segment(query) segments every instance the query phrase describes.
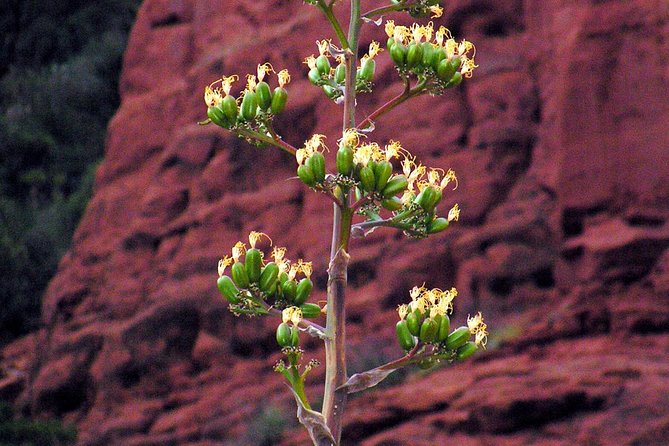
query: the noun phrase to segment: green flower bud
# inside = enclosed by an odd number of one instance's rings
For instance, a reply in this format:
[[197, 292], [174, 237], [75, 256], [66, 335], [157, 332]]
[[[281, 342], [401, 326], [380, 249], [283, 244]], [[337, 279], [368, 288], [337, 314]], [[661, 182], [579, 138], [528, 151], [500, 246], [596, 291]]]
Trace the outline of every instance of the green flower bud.
[[239, 112], [239, 109], [235, 98], [230, 95], [226, 95], [222, 100], [220, 106], [223, 112], [230, 123], [235, 123]]
[[419, 337], [420, 340], [426, 343], [433, 342], [436, 338], [439, 328], [439, 327], [436, 321], [430, 318], [426, 318], [421, 325]]
[[321, 309], [318, 304], [310, 303], [304, 303], [299, 307], [302, 312], [302, 316], [309, 319], [319, 317], [321, 313]]
[[276, 333], [276, 337], [278, 344], [282, 347], [288, 347], [292, 345], [292, 329], [290, 325], [286, 323], [281, 323], [277, 328]]
[[450, 350], [454, 350], [460, 347], [466, 343], [470, 338], [471, 334], [467, 326], [461, 326], [448, 335], [445, 344], [445, 348]]
[[434, 48], [431, 43], [427, 42], [424, 42], [421, 44], [423, 56], [422, 59], [422, 63], [425, 67], [429, 67], [432, 65], [432, 61], [434, 54], [435, 49]]
[[361, 168], [359, 174], [362, 189], [367, 192], [371, 192], [375, 190], [376, 180], [373, 171], [370, 167], [366, 166]]
[[231, 279], [227, 276], [222, 276], [217, 279], [217, 286], [219, 291], [228, 302], [235, 304], [239, 302], [238, 295], [239, 291]]
[[295, 304], [295, 302], [297, 283], [292, 280], [287, 280], [282, 283], [282, 291], [285, 299], [290, 303]]
[[331, 66], [328, 57], [324, 55], [321, 55], [316, 58], [315, 64], [316, 62], [316, 67], [320, 75], [329, 75], [330, 73]]
[[468, 342], [463, 345], [457, 349], [457, 360], [462, 361], [472, 356], [478, 349], [477, 345], [473, 342]]
[[414, 200], [414, 203], [422, 207], [425, 211], [430, 212], [434, 209], [434, 204], [437, 200], [437, 190], [430, 186], [427, 186], [418, 194]]
[[396, 65], [400, 68], [405, 66], [406, 62], [407, 52], [407, 48], [403, 44], [399, 42], [395, 42], [390, 49], [390, 54], [391, 58]]
[[350, 175], [351, 171], [353, 167], [353, 149], [349, 146], [343, 146], [339, 148], [336, 156], [336, 160], [337, 170], [340, 174], [345, 175]]
[[449, 316], [444, 314], [443, 316], [442, 314], [439, 323], [438, 340], [441, 342], [445, 341], [448, 337], [450, 329], [450, 320]]
[[344, 63], [340, 63], [335, 69], [334, 79], [338, 84], [342, 84], [345, 82], [346, 68], [345, 64]]
[[298, 347], [299, 345], [299, 330], [295, 327], [291, 327], [291, 346], [294, 347]]
[[305, 303], [310, 295], [313, 288], [313, 282], [308, 278], [304, 278], [297, 284], [296, 291], [296, 295], [294, 300], [294, 304], [299, 306]]
[[245, 259], [245, 266], [248, 278], [251, 283], [257, 283], [261, 273], [262, 257], [261, 253], [258, 249], [252, 248], [246, 252]]
[[306, 161], [305, 164], [310, 166], [312, 170], [314, 177], [317, 183], [322, 183], [325, 179], [325, 159], [322, 153], [318, 152], [314, 152]]
[[416, 310], [416, 311], [407, 314], [406, 318], [407, 326], [411, 334], [415, 336], [419, 336], [421, 328], [422, 320], [422, 316], [420, 312]]
[[414, 348], [415, 344], [415, 339], [410, 332], [407, 326], [407, 322], [404, 320], [400, 320], [396, 325], [396, 332], [400, 347], [404, 350], [408, 351]]
[[272, 99], [271, 91], [269, 86], [266, 82], [262, 81], [257, 84], [255, 90], [257, 97], [258, 105], [262, 111], [267, 111], [271, 107]]
[[285, 108], [287, 102], [288, 96], [287, 90], [282, 87], [276, 87], [273, 94], [271, 104], [271, 110], [274, 115], [281, 113]]
[[372, 82], [374, 77], [375, 69], [375, 61], [371, 58], [363, 61], [362, 65], [361, 63], [360, 75], [359, 77], [363, 80], [370, 82]]
[[258, 104], [257, 99], [257, 94], [251, 91], [246, 90], [244, 94], [240, 108], [240, 112], [243, 119], [247, 121], [251, 121], [256, 117]]
[[408, 181], [404, 175], [398, 175], [393, 178], [389, 180], [382, 192], [383, 198], [388, 198], [392, 197], [405, 190], [408, 186]]
[[226, 128], [230, 127], [229, 126], [228, 122], [222, 110], [217, 106], [215, 107], [209, 107], [207, 110], [207, 115], [212, 122], [217, 125]]
[[310, 165], [304, 164], [299, 166], [297, 170], [297, 175], [307, 186], [312, 187], [316, 185], [316, 181], [312, 170]]
[[244, 289], [248, 288], [250, 283], [246, 269], [244, 264], [237, 262], [232, 265], [231, 270], [232, 279], [237, 286]]
[[276, 291], [277, 281], [278, 281], [279, 267], [273, 262], [269, 262], [262, 270], [258, 281], [260, 289], [264, 292], [270, 295], [275, 294], [271, 291]]
[[460, 72], [456, 72], [451, 79], [446, 85], [445, 87], [448, 88], [457, 86], [462, 82], [463, 78], [462, 74]]
[[438, 70], [439, 64], [440, 64], [442, 60], [446, 59], [446, 54], [444, 49], [442, 48], [435, 48], [432, 58], [432, 62], [431, 64], [434, 71], [437, 72]]
[[315, 85], [319, 85], [321, 80], [321, 76], [319, 71], [318, 69], [314, 67], [308, 72], [308, 77], [311, 83]]
[[449, 221], [445, 218], [440, 217], [433, 220], [432, 220], [428, 226], [427, 231], [430, 234], [432, 234], [440, 232], [446, 229], [449, 225]]
[[396, 211], [402, 208], [403, 204], [400, 198], [393, 196], [392, 198], [386, 199], [381, 202], [382, 207], [388, 210], [392, 211]]
[[411, 43], [408, 48], [407, 53], [406, 60], [406, 64], [408, 68], [412, 68], [416, 66], [422, 62], [423, 54], [422, 46], [415, 43]]
[[392, 166], [390, 162], [386, 161], [380, 161], [376, 166], [374, 170], [375, 177], [376, 181], [375, 189], [380, 192], [384, 190], [392, 173]]

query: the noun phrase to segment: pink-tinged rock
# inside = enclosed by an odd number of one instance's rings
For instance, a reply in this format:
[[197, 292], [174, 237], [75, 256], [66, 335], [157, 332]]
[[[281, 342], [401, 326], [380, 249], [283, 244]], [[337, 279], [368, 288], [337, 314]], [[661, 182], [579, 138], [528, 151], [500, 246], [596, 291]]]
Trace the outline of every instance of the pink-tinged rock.
[[[352, 243], [347, 302], [350, 373], [372, 368], [402, 355], [394, 333], [398, 305], [408, 302], [412, 286], [458, 288], [452, 326], [464, 325], [468, 314], [483, 311], [490, 332], [488, 350], [468, 362], [425, 372], [412, 369], [390, 386], [377, 388], [349, 401], [344, 422], [344, 444], [371, 446], [428, 445], [665, 445], [669, 423], [669, 313], [666, 306], [669, 289], [669, 99], [669, 5], [663, 0], [616, 2], [540, 2], [463, 0], [445, 3], [445, 17], [433, 20], [477, 45], [475, 76], [440, 98], [420, 97], [379, 118], [369, 139], [383, 144], [396, 138], [425, 165], [457, 171], [458, 189], [446, 189], [438, 211], [442, 216], [457, 202], [463, 214], [446, 232], [418, 242], [383, 227]], [[316, 39], [331, 37], [318, 10], [301, 2], [146, 0], [130, 37], [121, 80], [122, 105], [109, 125], [105, 159], [98, 169], [93, 197], [43, 301], [42, 330], [3, 349], [0, 394], [37, 417], [56, 415], [79, 426], [79, 445], [244, 445], [257, 416], [269, 408], [286, 414], [286, 431], [272, 444], [307, 445], [307, 434], [294, 425], [295, 408], [281, 376], [271, 369], [281, 357], [274, 337], [278, 319], [234, 318], [216, 288], [216, 263], [253, 229], [268, 233], [276, 245], [288, 247], [288, 258], [314, 261], [314, 302], [325, 299], [332, 203], [296, 181], [295, 157], [274, 149], [258, 149], [216, 127], [196, 124], [206, 118], [203, 87], [224, 75], [253, 73], [262, 61], [291, 70], [288, 109], [274, 121], [285, 141], [299, 147], [314, 133], [326, 134], [328, 166], [333, 166], [341, 108], [308, 83], [303, 58], [317, 52]], [[378, 58], [374, 95], [358, 95], [358, 122], [402, 91], [394, 68], [384, 52]], [[307, 393], [316, 406], [322, 392], [323, 365], [309, 376]], [[320, 341], [301, 335], [305, 359], [325, 360]], [[362, 35], [363, 44], [387, 38], [381, 28], [368, 25]], [[346, 18], [349, 7], [337, 1], [336, 14]], [[243, 88], [243, 79], [232, 87], [236, 97]], [[387, 15], [406, 25], [407, 16]]]

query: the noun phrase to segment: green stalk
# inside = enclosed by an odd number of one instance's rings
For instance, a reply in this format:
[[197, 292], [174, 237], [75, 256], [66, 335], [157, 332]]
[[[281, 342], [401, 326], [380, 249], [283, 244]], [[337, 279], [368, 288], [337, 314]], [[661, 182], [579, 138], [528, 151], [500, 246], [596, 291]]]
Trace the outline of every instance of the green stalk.
[[[345, 293], [349, 256], [347, 252], [350, 236], [353, 211], [350, 207], [349, 195], [345, 195], [342, 206], [334, 205], [333, 228], [327, 295], [327, 315], [325, 348], [326, 352], [326, 370], [323, 413], [327, 425], [335, 440], [335, 446], [340, 446], [343, 416], [347, 397], [346, 390], [336, 390], [348, 380], [345, 350]], [[344, 96], [343, 131], [355, 127], [355, 90], [358, 44], [358, 37], [361, 23], [360, 16], [360, 0], [351, 0], [351, 16], [347, 41], [349, 46], [345, 56], [346, 74]]]
[[331, 24], [339, 40], [340, 44], [344, 50], [349, 49], [349, 43], [343, 31], [339, 22], [333, 12], [332, 7], [332, 3], [327, 6], [323, 0], [319, 0], [317, 5], [325, 15], [328, 20]]

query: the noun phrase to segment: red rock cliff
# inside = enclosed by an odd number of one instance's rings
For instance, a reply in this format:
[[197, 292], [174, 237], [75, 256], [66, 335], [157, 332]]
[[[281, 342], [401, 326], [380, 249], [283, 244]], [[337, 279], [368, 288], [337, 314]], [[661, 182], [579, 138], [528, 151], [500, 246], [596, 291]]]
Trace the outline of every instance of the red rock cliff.
[[[394, 340], [395, 309], [414, 284], [459, 288], [455, 321], [480, 308], [488, 318], [491, 333], [490, 350], [468, 363], [439, 369], [429, 375], [411, 374], [400, 385], [371, 392], [350, 402], [343, 437], [346, 445], [666, 445], [669, 440], [669, 54], [669, 5], [665, 0], [589, 1], [458, 0], [447, 3], [444, 17], [435, 22], [476, 43], [478, 68], [472, 80], [441, 98], [417, 98], [377, 122], [376, 141], [397, 138], [426, 164], [455, 169], [461, 186], [445, 198], [463, 208], [461, 221], [440, 236], [414, 242], [382, 229], [352, 244], [348, 304], [351, 368], [361, 369], [401, 354]], [[29, 372], [17, 401], [38, 414], [55, 414], [79, 425], [81, 445], [237, 445], [260, 407], [274, 404], [293, 413], [289, 394], [271, 367], [277, 359], [272, 321], [236, 319], [215, 291], [216, 261], [251, 230], [268, 232], [278, 244], [315, 263], [318, 299], [323, 297], [331, 204], [294, 181], [295, 161], [279, 150], [258, 150], [216, 128], [195, 124], [204, 117], [203, 87], [221, 74], [254, 72], [256, 63], [268, 61], [293, 73], [288, 110], [277, 125], [286, 140], [298, 146], [315, 131], [337, 140], [339, 108], [306, 82], [302, 58], [316, 51], [315, 39], [329, 36], [317, 9], [296, 1], [243, 1], [147, 0], [141, 8], [127, 51], [122, 78], [122, 105], [110, 125], [105, 159], [99, 169], [93, 198], [44, 300], [42, 331], [5, 349], [5, 358], [22, 362]], [[376, 93], [360, 98], [360, 114], [368, 113], [400, 90], [393, 69], [384, 53], [379, 57]], [[363, 33], [363, 43], [384, 38], [383, 30], [371, 26]], [[308, 355], [323, 357], [316, 340], [308, 342]], [[300, 430], [283, 444], [306, 444]], [[314, 390], [320, 390], [322, 370], [313, 374]]]

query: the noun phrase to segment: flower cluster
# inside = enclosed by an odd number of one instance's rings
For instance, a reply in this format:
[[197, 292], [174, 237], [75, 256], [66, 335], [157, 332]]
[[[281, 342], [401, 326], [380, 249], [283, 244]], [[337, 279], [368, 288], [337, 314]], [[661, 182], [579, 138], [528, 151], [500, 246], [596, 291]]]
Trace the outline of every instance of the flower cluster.
[[438, 0], [418, 0], [409, 5], [407, 10], [412, 17], [425, 17], [429, 15], [433, 18], [441, 17], [443, 13], [443, 9], [440, 5]]
[[[322, 88], [326, 95], [337, 103], [342, 103], [346, 74], [346, 69], [344, 53], [333, 45], [329, 40], [316, 41], [319, 51], [319, 56], [310, 55], [303, 61], [309, 68], [308, 77], [311, 83]], [[357, 93], [371, 92], [372, 82], [374, 77], [376, 65], [374, 59], [382, 49], [378, 42], [372, 41], [367, 52], [360, 60], [360, 65], [356, 71], [355, 89]], [[336, 66], [332, 67], [330, 58], [334, 59]]]
[[442, 26], [435, 32], [432, 23], [423, 26], [415, 23], [409, 27], [397, 25], [392, 20], [388, 20], [385, 25], [385, 31], [388, 36], [387, 47], [391, 57], [400, 73], [403, 77], [414, 75], [418, 77], [419, 81], [424, 82], [427, 90], [433, 94], [441, 94], [443, 90], [460, 84], [464, 78], [469, 78], [477, 66], [474, 61], [475, 47], [470, 41], [464, 40], [457, 42], [452, 36], [449, 30]]
[[290, 75], [286, 69], [277, 72], [278, 86], [272, 91], [265, 80], [275, 70], [270, 63], [258, 64], [256, 75], [250, 74], [246, 77], [246, 87], [240, 94], [239, 98], [235, 98], [231, 93], [233, 83], [239, 80], [238, 75], [224, 76], [205, 87], [204, 100], [208, 108], [207, 113], [209, 121], [224, 128], [233, 130], [249, 129], [259, 131], [266, 135], [272, 117], [282, 112], [285, 108], [289, 96], [285, 87], [290, 81]]
[[[249, 235], [249, 249], [244, 242], [239, 241], [233, 246], [230, 256], [226, 256], [218, 262], [218, 277], [217, 284], [220, 292], [230, 304], [230, 310], [237, 314], [258, 315], [267, 314], [271, 308], [283, 309], [294, 308], [295, 314], [309, 318], [317, 317], [321, 311], [319, 305], [307, 303], [314, 285], [311, 280], [312, 264], [301, 259], [293, 262], [286, 257], [286, 247], [273, 247], [271, 253], [272, 261], [266, 262], [264, 253], [256, 247], [260, 240], [267, 239], [271, 246], [272, 241], [266, 234], [253, 231]], [[230, 277], [225, 274], [227, 267], [231, 267]], [[304, 276], [298, 280], [298, 275]]]
[[[411, 302], [398, 306], [399, 321], [396, 326], [396, 333], [401, 347], [407, 351], [427, 345], [433, 346], [426, 358], [447, 359], [451, 360], [456, 359], [463, 360], [470, 356], [479, 348], [485, 348], [487, 340], [487, 327], [480, 312], [476, 315], [467, 319], [467, 326], [463, 326], [451, 331], [449, 314], [453, 312], [453, 300], [458, 294], [455, 288], [445, 291], [437, 288], [429, 289], [422, 286], [413, 288], [410, 292]], [[433, 364], [432, 360], [425, 363]], [[475, 340], [470, 341], [473, 335]]]
[[[339, 141], [339, 148], [336, 155], [337, 174], [327, 176], [325, 154], [328, 149], [324, 142], [325, 135], [316, 134], [306, 141], [303, 147], [296, 151], [297, 175], [309, 187], [324, 191], [337, 187], [346, 191], [353, 190], [357, 199], [365, 202], [360, 212], [373, 219], [380, 218], [378, 214], [381, 207], [393, 212], [392, 226], [402, 229], [410, 236], [419, 238], [442, 231], [447, 228], [450, 222], [458, 220], [460, 211], [457, 203], [449, 210], [447, 218], [437, 218], [436, 207], [441, 202], [444, 189], [451, 183], [457, 188], [457, 178], [454, 171], [427, 167], [417, 162], [415, 157], [398, 142], [393, 140], [382, 146], [375, 142], [363, 140], [363, 135], [355, 129], [347, 129]], [[397, 159], [401, 172], [394, 175], [392, 161]]]

